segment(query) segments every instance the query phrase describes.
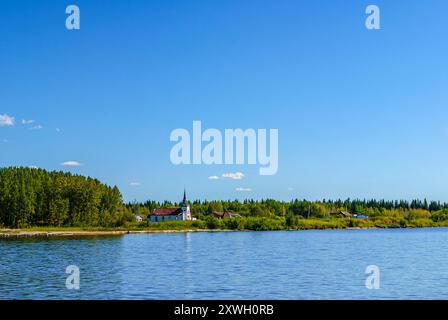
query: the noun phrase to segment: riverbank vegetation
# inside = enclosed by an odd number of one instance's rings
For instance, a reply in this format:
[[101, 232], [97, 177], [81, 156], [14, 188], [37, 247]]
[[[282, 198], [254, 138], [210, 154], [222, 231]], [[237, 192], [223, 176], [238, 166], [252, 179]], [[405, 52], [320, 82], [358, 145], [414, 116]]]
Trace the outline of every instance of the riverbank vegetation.
[[[199, 219], [195, 224], [200, 225], [199, 228], [215, 229], [248, 230], [292, 230], [325, 229], [367, 228], [404, 228], [448, 226], [448, 204], [439, 202], [423, 200], [414, 200], [410, 201], [402, 200], [397, 201], [377, 200], [362, 200], [356, 199], [311, 201], [295, 199], [291, 201], [279, 201], [270, 199], [260, 201], [250, 200], [240, 201], [236, 200], [230, 201], [192, 201], [191, 208], [193, 215]], [[166, 208], [180, 205], [177, 203], [148, 201], [144, 203], [130, 203], [126, 205], [133, 213], [144, 217], [155, 208]], [[230, 212], [240, 216], [237, 218], [219, 219], [213, 216], [212, 212]], [[153, 224], [147, 227], [162, 228], [167, 225], [162, 224]]]
[[[0, 169], [0, 227], [9, 229], [48, 230], [98, 231], [115, 230], [267, 230], [345, 229], [350, 228], [392, 228], [448, 226], [448, 204], [434, 201], [420, 200], [407, 201], [365, 200], [356, 199], [311, 201], [295, 199], [288, 201], [265, 200], [193, 201], [190, 205], [195, 221], [166, 221], [157, 223], [147, 222], [146, 218], [153, 209], [177, 207], [179, 203], [148, 201], [141, 203], [124, 203], [120, 192], [117, 187], [110, 187], [93, 178], [62, 172], [51, 172], [40, 169], [18, 167]], [[214, 216], [213, 212], [232, 212], [234, 217], [221, 219]], [[143, 222], [135, 222], [136, 215], [143, 217]]]

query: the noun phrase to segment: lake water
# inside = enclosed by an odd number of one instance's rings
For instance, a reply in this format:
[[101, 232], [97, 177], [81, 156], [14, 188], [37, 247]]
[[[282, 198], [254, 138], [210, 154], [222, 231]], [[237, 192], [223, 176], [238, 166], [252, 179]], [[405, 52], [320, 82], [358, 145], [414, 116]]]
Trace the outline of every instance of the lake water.
[[[278, 232], [244, 232], [145, 234], [75, 239], [40, 239], [0, 240], [0, 299], [448, 299], [448, 229], [353, 230]], [[70, 265], [77, 265], [80, 270], [80, 290], [67, 290], [65, 268]], [[368, 265], [377, 265], [380, 270], [380, 290], [368, 290], [364, 282], [368, 276], [365, 272]]]

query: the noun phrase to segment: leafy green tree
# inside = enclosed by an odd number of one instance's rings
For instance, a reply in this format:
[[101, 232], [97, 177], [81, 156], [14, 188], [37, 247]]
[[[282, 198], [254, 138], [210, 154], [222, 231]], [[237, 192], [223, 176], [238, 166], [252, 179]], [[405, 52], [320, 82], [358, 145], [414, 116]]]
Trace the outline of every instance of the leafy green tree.
[[49, 172], [45, 170], [19, 167], [0, 168], [0, 224], [9, 227], [52, 226], [100, 226], [105, 227], [122, 225], [131, 219], [131, 213], [123, 203], [121, 194], [117, 187], [109, 187], [92, 178], [61, 172]]

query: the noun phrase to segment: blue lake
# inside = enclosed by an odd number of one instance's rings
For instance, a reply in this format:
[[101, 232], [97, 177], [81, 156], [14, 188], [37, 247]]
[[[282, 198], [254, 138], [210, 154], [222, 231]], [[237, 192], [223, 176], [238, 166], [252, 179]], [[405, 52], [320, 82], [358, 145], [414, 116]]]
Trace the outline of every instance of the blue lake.
[[[40, 239], [0, 240], [0, 299], [448, 299], [448, 228], [428, 229], [356, 230], [269, 232], [229, 232], [154, 234], [139, 234], [116, 237], [98, 237], [74, 239]], [[80, 268], [80, 290], [70, 290], [66, 288], [66, 268], [71, 264]], [[380, 270], [380, 290], [366, 289], [365, 282], [368, 276], [365, 272], [368, 265], [377, 265]]]

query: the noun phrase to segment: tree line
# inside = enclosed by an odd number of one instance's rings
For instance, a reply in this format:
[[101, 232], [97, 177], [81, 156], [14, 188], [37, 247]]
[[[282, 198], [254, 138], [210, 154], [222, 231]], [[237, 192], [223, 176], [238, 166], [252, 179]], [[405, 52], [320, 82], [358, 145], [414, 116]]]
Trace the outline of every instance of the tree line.
[[[423, 200], [400, 200], [396, 201], [382, 200], [363, 200], [357, 199], [312, 201], [295, 199], [288, 201], [279, 201], [271, 199], [266, 199], [258, 201], [250, 199], [242, 201], [237, 200], [215, 201], [191, 201], [191, 207], [192, 213], [198, 220], [186, 223], [174, 222], [159, 226], [149, 223], [146, 228], [182, 228], [252, 230], [282, 230], [317, 229], [372, 228], [372, 227], [383, 228], [425, 227], [448, 226], [448, 204], [439, 202]], [[128, 203], [127, 207], [135, 214], [144, 216], [156, 208], [164, 208], [180, 206], [180, 204], [167, 201], [159, 202], [150, 200], [142, 203]], [[219, 219], [212, 214], [214, 211], [223, 212], [227, 211], [238, 214], [237, 218]], [[355, 214], [364, 216], [359, 219], [354, 217]]]
[[7, 227], [20, 228], [35, 226], [84, 226], [115, 227], [123, 225], [127, 221], [131, 221], [132, 215], [123, 202], [122, 196], [118, 188], [104, 185], [99, 180], [65, 172], [51, 172], [41, 169], [18, 167], [0, 168], [0, 224]]
[[[347, 212], [353, 214], [362, 214], [370, 217], [385, 216], [399, 214], [409, 214], [413, 212], [426, 213], [429, 215], [438, 212], [448, 210], [448, 203], [436, 201], [418, 200], [399, 200], [395, 201], [385, 200], [348, 199], [313, 201], [294, 199], [290, 201], [280, 201], [272, 199], [266, 199], [258, 200], [248, 199], [243, 201], [235, 200], [213, 201], [206, 201], [196, 200], [191, 202], [191, 209], [193, 214], [198, 217], [203, 217], [215, 211], [222, 212], [226, 211], [238, 213], [243, 216], [260, 217], [270, 217], [294, 215], [306, 218], [324, 218], [336, 215], [342, 212]], [[155, 208], [166, 208], [179, 206], [179, 203], [166, 201], [162, 202], [149, 200], [141, 203], [137, 202], [128, 203], [126, 206], [135, 214], [140, 215], [151, 212]]]
[[[74, 227], [115, 227], [128, 226], [128, 223], [135, 221], [135, 214], [145, 217], [156, 208], [178, 207], [179, 203], [166, 201], [162, 202], [154, 201], [124, 203], [119, 188], [108, 186], [95, 179], [65, 172], [19, 167], [0, 168], [0, 226], [18, 228], [37, 226]], [[204, 221], [208, 228], [224, 223], [213, 218], [213, 211], [237, 213], [241, 218], [231, 222], [225, 222], [225, 226], [235, 228], [249, 227], [260, 224], [265, 228], [263, 224], [268, 223], [276, 228], [281, 225], [285, 228], [300, 228], [345, 226], [349, 227], [358, 224], [365, 224], [375, 226], [426, 226], [448, 224], [448, 203], [423, 200], [400, 201], [355, 199], [310, 201], [295, 199], [288, 201], [280, 201], [272, 199], [253, 200], [248, 199], [243, 201], [235, 200], [211, 201], [196, 200], [191, 202], [192, 214], [200, 221]], [[346, 212], [368, 216], [368, 222], [343, 219], [339, 212]]]

